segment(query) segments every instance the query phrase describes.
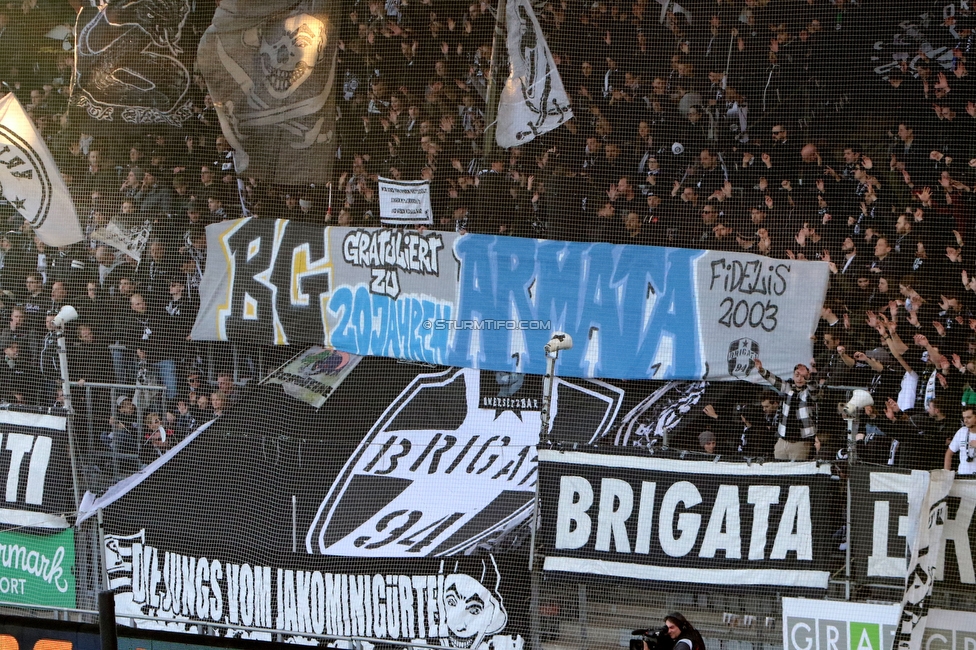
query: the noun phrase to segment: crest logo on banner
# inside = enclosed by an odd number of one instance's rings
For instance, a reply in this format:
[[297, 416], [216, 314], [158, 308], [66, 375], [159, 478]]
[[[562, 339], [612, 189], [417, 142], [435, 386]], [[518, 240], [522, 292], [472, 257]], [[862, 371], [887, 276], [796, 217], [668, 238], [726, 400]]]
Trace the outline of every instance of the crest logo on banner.
[[[487, 543], [492, 546], [529, 518], [535, 493], [536, 451], [541, 423], [538, 411], [482, 408], [479, 398], [484, 384], [479, 370], [453, 369], [441, 373], [419, 375], [388, 408], [356, 450], [323, 501], [305, 538], [308, 553], [360, 557], [419, 557], [457, 555]], [[583, 444], [603, 434], [615, 418], [623, 392], [598, 382], [559, 382], [554, 403], [553, 429], [560, 427], [559, 408], [576, 423], [575, 433]]]
[[499, 146], [507, 148], [518, 146], [554, 129], [573, 117], [568, 97], [552, 56], [529, 0], [510, 0], [507, 4], [507, 45], [510, 63], [510, 75], [502, 91], [498, 109], [498, 121], [496, 136]]
[[177, 127], [193, 116], [192, 100], [187, 99], [191, 77], [181, 57], [183, 50], [180, 45], [184, 25], [191, 11], [190, 0], [134, 1], [112, 0], [99, 9], [87, 8], [82, 11], [80, 20], [84, 25], [78, 35], [77, 93], [71, 100], [92, 118], [101, 121], [122, 121], [135, 124], [166, 123]]
[[297, 4], [293, 0], [251, 4], [230, 0], [221, 3], [210, 26], [200, 42], [198, 61], [215, 104], [223, 133], [235, 150], [236, 170], [266, 181], [292, 184], [323, 183], [330, 180], [335, 148], [334, 119], [334, 86], [338, 50], [326, 1], [309, 0]]
[[84, 238], [71, 197], [49, 150], [13, 92], [0, 99], [0, 193], [7, 201], [32, 227], [46, 244], [53, 246], [64, 246], [78, 242]]

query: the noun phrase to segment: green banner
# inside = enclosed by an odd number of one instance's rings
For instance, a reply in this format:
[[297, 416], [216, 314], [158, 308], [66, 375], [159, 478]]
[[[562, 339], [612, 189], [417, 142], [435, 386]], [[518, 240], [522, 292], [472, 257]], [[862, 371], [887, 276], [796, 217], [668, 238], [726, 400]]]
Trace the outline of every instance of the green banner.
[[30, 534], [8, 531], [0, 532], [0, 601], [35, 605], [76, 608], [76, 596], [74, 570], [75, 552], [73, 528], [54, 534]]

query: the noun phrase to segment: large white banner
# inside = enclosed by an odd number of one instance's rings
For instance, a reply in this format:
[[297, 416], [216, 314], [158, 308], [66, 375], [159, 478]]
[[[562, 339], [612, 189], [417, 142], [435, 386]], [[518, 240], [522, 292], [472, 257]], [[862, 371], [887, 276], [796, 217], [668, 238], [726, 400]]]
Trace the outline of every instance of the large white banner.
[[380, 177], [378, 181], [380, 213], [380, 219], [383, 224], [394, 225], [433, 224], [433, 218], [430, 197], [430, 184], [426, 181], [399, 181]]
[[84, 237], [71, 197], [51, 153], [22, 106], [13, 93], [9, 93], [0, 100], [0, 191], [6, 200], [32, 227], [43, 242], [50, 246], [66, 246], [81, 241]]
[[758, 357], [774, 375], [789, 376], [796, 363], [809, 363], [829, 272], [823, 262], [776, 260], [743, 253], [575, 242], [405, 229], [323, 227], [280, 220], [246, 219], [209, 226], [206, 273], [200, 290], [201, 306], [192, 335], [195, 340], [238, 340], [268, 344], [318, 344], [361, 356], [384, 356], [442, 365], [541, 375], [547, 370], [544, 348], [556, 330], [571, 335], [576, 345], [560, 354], [556, 368], [558, 375], [591, 378], [760, 380], [751, 360]]
[[[794, 598], [783, 598], [783, 650], [892, 650], [901, 607], [897, 604], [874, 604]], [[926, 650], [972, 650], [976, 645], [976, 613], [951, 610], [931, 609], [922, 640]]]
[[522, 145], [538, 136], [554, 129], [573, 117], [568, 97], [552, 56], [529, 0], [509, 0], [507, 4], [507, 43], [510, 65], [510, 74], [502, 91], [497, 114], [496, 140], [499, 146], [506, 148]]

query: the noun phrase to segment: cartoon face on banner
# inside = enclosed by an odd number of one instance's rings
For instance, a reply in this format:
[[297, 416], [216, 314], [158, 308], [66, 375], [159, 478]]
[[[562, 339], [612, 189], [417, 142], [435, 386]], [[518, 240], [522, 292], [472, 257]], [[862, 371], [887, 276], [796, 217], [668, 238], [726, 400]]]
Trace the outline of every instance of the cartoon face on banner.
[[[434, 562], [399, 561], [394, 565], [355, 560], [340, 564], [330, 560], [328, 570], [282, 568], [212, 557], [176, 552], [154, 546], [153, 533], [144, 529], [132, 534], [108, 534], [105, 539], [106, 568], [115, 597], [116, 613], [123, 620], [132, 615], [131, 624], [139, 628], [189, 631], [190, 627], [209, 620], [230, 625], [234, 637], [271, 641], [273, 633], [303, 644], [316, 643], [309, 635], [334, 635], [414, 641], [466, 650], [521, 650], [525, 644], [505, 605], [504, 593], [513, 594], [527, 590], [525, 583], [504, 574], [493, 556]], [[237, 626], [263, 629], [268, 631], [232, 629]]]
[[458, 648], [479, 648], [484, 639], [503, 630], [508, 622], [508, 617], [500, 598], [495, 595], [488, 587], [469, 575], [456, 573], [448, 576], [445, 580], [444, 602], [446, 606], [445, 615], [451, 647]]
[[122, 120], [131, 123], [168, 123], [177, 126], [192, 116], [192, 101], [185, 101], [190, 85], [190, 74], [181, 58], [184, 51], [180, 44], [183, 28], [191, 10], [189, 0], [138, 0], [134, 2], [112, 0], [100, 10], [85, 9], [81, 17], [88, 20], [79, 33], [77, 50], [78, 60], [79, 92], [71, 101], [85, 110], [91, 118], [106, 121]]
[[[210, 90], [218, 106], [223, 131], [239, 153], [247, 151], [246, 140], [257, 132], [272, 126], [286, 139], [291, 149], [306, 149], [317, 143], [331, 142], [333, 134], [321, 112], [330, 100], [336, 67], [335, 47], [330, 47], [328, 15], [319, 10], [303, 5], [282, 17], [245, 30], [239, 35], [220, 33], [204, 39], [201, 50], [208, 50], [208, 42], [212, 41], [218, 65], [209, 75]], [[231, 79], [236, 88], [213, 85], [224, 78]], [[238, 157], [239, 164], [245, 165], [245, 158]], [[328, 62], [329, 52], [333, 52], [332, 61]], [[211, 60], [201, 54], [202, 60]]]

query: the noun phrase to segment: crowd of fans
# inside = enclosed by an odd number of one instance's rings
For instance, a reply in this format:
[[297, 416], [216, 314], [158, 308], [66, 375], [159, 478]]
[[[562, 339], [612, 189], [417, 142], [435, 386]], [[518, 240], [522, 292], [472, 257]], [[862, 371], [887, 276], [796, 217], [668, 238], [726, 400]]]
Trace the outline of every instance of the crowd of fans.
[[[30, 21], [46, 8], [33, 2], [0, 10], [3, 85], [21, 99], [56, 156], [85, 226], [86, 242], [54, 251], [44, 246], [8, 205], [0, 245], [4, 364], [0, 364], [0, 399], [50, 404], [58, 400], [58, 368], [51, 317], [69, 299], [82, 316], [70, 334], [75, 380], [164, 385], [167, 411], [156, 412], [147, 432], [182, 428], [225, 405], [224, 389], [205, 400], [182, 383], [196, 375], [201, 353], [189, 339], [206, 255], [205, 225], [245, 214], [331, 225], [379, 226], [377, 178], [428, 179], [437, 229], [568, 240], [714, 249], [828, 263], [831, 280], [812, 360], [802, 360], [801, 381], [821, 385], [870, 387], [877, 407], [868, 410], [867, 440], [885, 440], [878, 462], [940, 466], [947, 439], [958, 423], [958, 405], [976, 368], [976, 276], [972, 216], [976, 200], [976, 96], [969, 71], [976, 17], [964, 4], [932, 25], [924, 48], [882, 77], [870, 70], [871, 40], [892, 41], [905, 7], [890, 4], [881, 11], [844, 0], [746, 0], [742, 1], [554, 0], [538, 3], [537, 14], [574, 109], [573, 120], [519, 148], [486, 150], [488, 78], [495, 24], [493, 3], [443, 0], [358, 0], [345, 3], [336, 16], [340, 52], [336, 178], [331, 187], [273, 186], [235, 174], [232, 149], [221, 133], [204, 79], [194, 75], [195, 118], [181, 127], [93, 127], [67, 103], [71, 56], [12, 47], [16, 33], [40, 39]], [[785, 457], [771, 447], [782, 435], [803, 442], [777, 395], [736, 383], [702, 411], [702, 444], [725, 453]], [[138, 261], [91, 237], [112, 220], [126, 224], [152, 222], [151, 238]], [[184, 30], [184, 45], [199, 37], [210, 18], [200, 3]], [[111, 441], [126, 400], [118, 398], [105, 439]], [[828, 440], [828, 426], [821, 426], [817, 440]]]

